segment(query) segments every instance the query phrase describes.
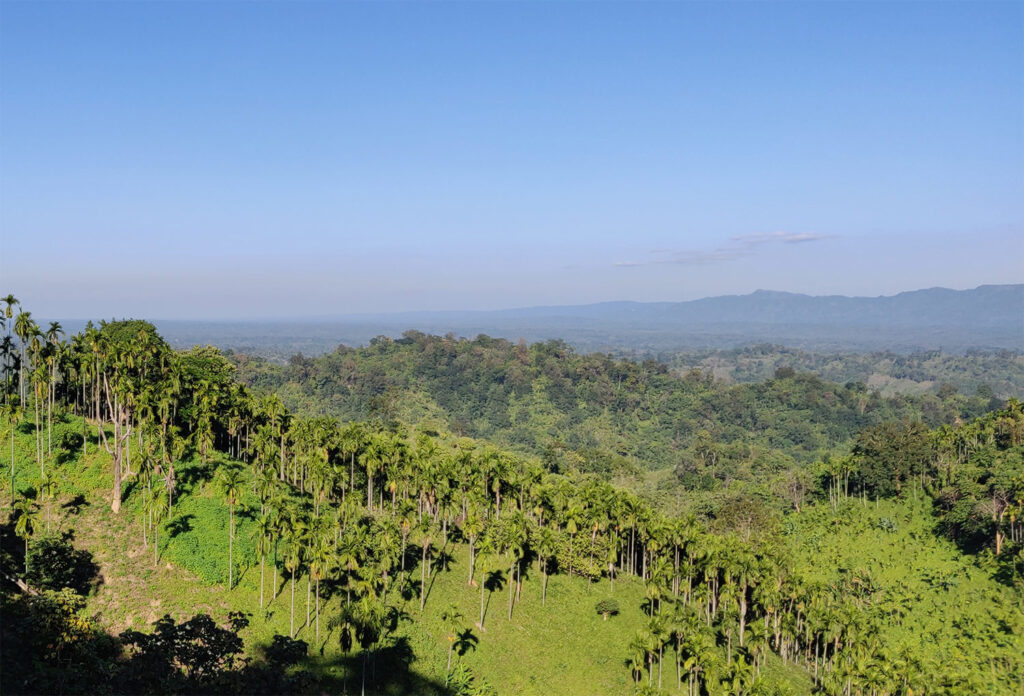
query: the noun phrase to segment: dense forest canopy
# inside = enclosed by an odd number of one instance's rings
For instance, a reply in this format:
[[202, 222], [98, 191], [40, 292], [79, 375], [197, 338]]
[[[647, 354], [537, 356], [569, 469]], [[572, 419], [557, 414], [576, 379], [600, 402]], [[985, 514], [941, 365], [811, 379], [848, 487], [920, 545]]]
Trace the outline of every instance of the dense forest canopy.
[[372, 418], [410, 423], [433, 422], [435, 426], [544, 458], [548, 468], [620, 473], [636, 470], [674, 470], [687, 490], [706, 491], [739, 482], [766, 482], [798, 464], [807, 465], [828, 455], [849, 453], [857, 432], [892, 421], [920, 422], [925, 428], [951, 424], [976, 417], [1002, 403], [986, 391], [966, 397], [949, 388], [938, 394], [886, 397], [858, 382], [835, 384], [784, 365], [777, 368], [769, 380], [729, 385], [696, 368], [680, 375], [661, 362], [616, 359], [604, 354], [579, 354], [559, 340], [530, 345], [481, 336], [473, 340], [431, 336], [411, 331], [398, 341], [382, 337], [359, 349], [341, 347], [333, 353], [315, 358], [296, 356], [285, 366], [232, 354], [239, 378], [257, 393], [277, 394], [298, 413], [330, 415], [345, 420]]
[[[4, 308], [3, 421], [11, 452], [2, 535], [4, 645], [24, 645], [20, 655], [4, 649], [4, 693], [321, 692], [481, 694], [553, 690], [471, 654], [512, 639], [501, 627], [540, 618], [567, 635], [585, 625], [605, 642], [560, 656], [561, 642], [537, 649], [564, 662], [585, 662], [587, 650], [614, 650], [590, 669], [605, 675], [602, 691], [703, 694], [835, 694], [1008, 693], [1022, 686], [1024, 619], [1024, 406], [982, 393], [884, 397], [860, 383], [835, 384], [784, 366], [762, 383], [725, 385], [696, 370], [679, 376], [663, 364], [578, 354], [563, 343], [517, 344], [482, 336], [472, 341], [415, 333], [280, 366], [207, 348], [173, 351], [148, 321], [102, 321], [67, 339], [57, 323], [44, 333], [10, 295]], [[195, 592], [222, 585], [220, 616], [166, 617], [112, 636], [87, 610], [98, 594], [127, 592], [114, 576], [99, 584], [89, 552], [75, 547], [75, 523], [88, 535], [87, 519], [132, 549], [119, 560], [137, 573], [167, 564], [169, 583], [188, 569]], [[935, 567], [913, 568], [862, 540], [879, 537]], [[568, 694], [594, 692], [585, 675], [560, 682]], [[950, 627], [929, 623], [936, 610], [957, 617]], [[246, 647], [243, 634], [265, 638], [256, 652]]]

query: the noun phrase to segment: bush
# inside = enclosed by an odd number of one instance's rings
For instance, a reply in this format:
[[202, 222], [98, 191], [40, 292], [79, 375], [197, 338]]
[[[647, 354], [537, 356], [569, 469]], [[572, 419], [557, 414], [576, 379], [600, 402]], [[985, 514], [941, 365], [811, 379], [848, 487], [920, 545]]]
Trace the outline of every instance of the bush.
[[619, 612], [619, 606], [616, 600], [612, 599], [605, 599], [598, 602], [595, 606], [596, 612], [602, 615], [605, 621], [606, 621], [609, 615], [617, 615]]
[[93, 560], [92, 554], [84, 550], [75, 549], [70, 542], [70, 533], [60, 536], [44, 536], [32, 542], [29, 549], [27, 583], [33, 587], [58, 591], [68, 587], [79, 595], [87, 595], [99, 581], [99, 567]]

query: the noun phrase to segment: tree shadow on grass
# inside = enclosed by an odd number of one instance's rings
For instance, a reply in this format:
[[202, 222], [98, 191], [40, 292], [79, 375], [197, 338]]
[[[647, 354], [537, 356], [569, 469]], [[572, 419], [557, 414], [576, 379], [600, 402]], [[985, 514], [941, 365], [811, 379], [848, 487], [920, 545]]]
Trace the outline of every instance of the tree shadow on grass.
[[171, 539], [175, 538], [180, 535], [190, 532], [193, 528], [190, 521], [196, 517], [190, 513], [189, 514], [181, 515], [165, 524]]
[[90, 505], [83, 494], [79, 493], [75, 497], [61, 505], [61, 508], [68, 511], [72, 514], [76, 515], [80, 514], [82, 508]]
[[454, 643], [454, 650], [460, 657], [465, 655], [470, 651], [475, 651], [479, 643], [479, 638], [473, 634], [472, 629], [467, 628], [456, 636]]
[[442, 683], [413, 672], [409, 667], [416, 658], [406, 637], [400, 635], [388, 645], [375, 650], [360, 651], [357, 647], [354, 652], [307, 664], [321, 693], [360, 694], [365, 677], [365, 693], [383, 696], [396, 696], [410, 694], [421, 696], [455, 696], [455, 691]]
[[503, 570], [499, 569], [488, 573], [484, 582], [484, 587], [487, 593], [483, 614], [484, 624], [485, 626], [486, 616], [489, 609], [489, 605], [492, 597], [495, 592], [499, 591], [505, 587], [505, 576]]
[[180, 463], [175, 469], [178, 497], [182, 497], [192, 492], [196, 486], [212, 479], [214, 475], [214, 467], [212, 463], [204, 464], [198, 461], [188, 461]]

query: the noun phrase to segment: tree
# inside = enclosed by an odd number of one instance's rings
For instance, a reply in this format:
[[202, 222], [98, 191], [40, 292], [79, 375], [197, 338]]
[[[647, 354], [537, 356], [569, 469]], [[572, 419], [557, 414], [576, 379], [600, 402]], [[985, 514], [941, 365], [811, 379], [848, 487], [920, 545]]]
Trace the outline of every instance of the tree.
[[53, 321], [46, 332], [45, 337], [47, 342], [51, 347], [51, 351], [49, 355], [50, 371], [49, 388], [47, 403], [48, 403], [47, 426], [48, 452], [52, 455], [52, 437], [51, 433], [52, 425], [52, 410], [56, 387], [56, 368], [59, 356], [60, 356], [61, 338], [64, 334], [64, 330], [59, 322]]
[[302, 530], [297, 524], [293, 523], [289, 529], [289, 537], [285, 555], [285, 567], [290, 572], [291, 588], [290, 619], [290, 637], [295, 638], [294, 614], [295, 574], [301, 564], [302, 558], [302, 551], [300, 539], [302, 534]]
[[10, 487], [11, 505], [14, 506], [15, 492], [15, 473], [14, 450], [14, 435], [15, 429], [20, 422], [23, 416], [23, 411], [20, 405], [10, 401], [2, 406], [0, 412], [3, 416], [3, 420], [7, 423], [10, 437]]
[[146, 504], [147, 510], [153, 525], [154, 547], [154, 566], [158, 564], [159, 556], [158, 532], [161, 520], [167, 515], [167, 500], [166, 491], [161, 487], [153, 486], [147, 499]]
[[488, 574], [493, 570], [492, 565], [498, 560], [493, 551], [491, 544], [489, 540], [485, 540], [479, 547], [477, 557], [477, 566], [480, 570], [481, 577], [480, 584], [481, 597], [480, 608], [480, 619], [478, 625], [481, 631], [485, 631], [484, 625], [485, 611], [486, 613], [485, 592], [488, 584]]
[[458, 610], [457, 605], [451, 604], [442, 611], [441, 618], [446, 628], [446, 637], [449, 642], [449, 646], [446, 673], [446, 687], [451, 671], [451, 662], [456, 640], [463, 629], [463, 616]]
[[256, 549], [260, 556], [260, 608], [264, 608], [264, 580], [265, 574], [264, 570], [266, 555], [270, 547], [271, 539], [274, 533], [274, 526], [272, 516], [268, 513], [264, 513], [258, 521], [255, 532], [256, 538]]
[[229, 566], [228, 589], [233, 589], [233, 550], [234, 528], [234, 508], [240, 498], [241, 493], [244, 489], [244, 480], [240, 471], [234, 467], [221, 469], [218, 481], [219, 487], [229, 507]]
[[29, 539], [35, 532], [38, 525], [38, 509], [35, 503], [28, 498], [25, 497], [18, 501], [15, 507], [16, 522], [15, 527], [15, 533], [24, 540], [25, 548], [25, 572], [28, 573], [29, 546]]
[[931, 437], [924, 425], [919, 422], [889, 422], [863, 430], [857, 437], [853, 452], [858, 464], [858, 480], [867, 492], [886, 497], [899, 494], [903, 485], [925, 470], [925, 465], [931, 460], [933, 452]]
[[320, 629], [320, 580], [330, 572], [333, 557], [333, 550], [328, 538], [319, 533], [315, 538], [314, 544], [310, 553], [310, 571], [315, 583], [315, 608], [316, 638], [319, 639]]
[[617, 615], [619, 612], [619, 606], [616, 600], [612, 599], [605, 599], [600, 601], [594, 606], [597, 613], [602, 615], [605, 622], [610, 615]]
[[430, 517], [425, 517], [418, 528], [421, 548], [421, 574], [420, 597], [420, 610], [422, 611], [425, 604], [427, 582], [430, 572], [430, 566], [428, 558], [432, 545], [433, 535], [435, 531], [434, 525]]

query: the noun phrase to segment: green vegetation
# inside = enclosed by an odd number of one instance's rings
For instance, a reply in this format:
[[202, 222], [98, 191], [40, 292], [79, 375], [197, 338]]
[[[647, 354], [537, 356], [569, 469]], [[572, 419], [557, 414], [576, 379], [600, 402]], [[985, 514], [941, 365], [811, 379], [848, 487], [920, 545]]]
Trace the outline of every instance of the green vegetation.
[[561, 341], [529, 345], [481, 336], [471, 341], [409, 332], [399, 341], [381, 337], [360, 349], [343, 348], [318, 358], [295, 357], [285, 366], [243, 356], [232, 356], [240, 379], [258, 394], [278, 394], [288, 407], [304, 415], [328, 415], [345, 420], [375, 419], [426, 425], [486, 440], [506, 448], [542, 457], [547, 468], [562, 471], [574, 468], [608, 475], [633, 470], [681, 468], [688, 488], [707, 490], [735, 480], [759, 481], [797, 463], [809, 463], [831, 452], [848, 448], [856, 434], [866, 427], [897, 420], [921, 421], [931, 428], [975, 417], [997, 406], [988, 395], [965, 397], [950, 389], [936, 395], [884, 397], [860, 383], [834, 384], [786, 367], [765, 382], [728, 386], [697, 370], [678, 377], [663, 362], [616, 360], [604, 354], [579, 355]]
[[[236, 360], [249, 381], [343, 409], [364, 403], [374, 417], [345, 424], [327, 415], [292, 413], [275, 393], [253, 394], [235, 378], [235, 366], [212, 348], [173, 352], [146, 321], [105, 322], [65, 341], [32, 341], [33, 325], [24, 311], [11, 324], [25, 339], [3, 355], [12, 491], [2, 496], [8, 515], [2, 546], [4, 641], [27, 646], [16, 667], [4, 652], [3, 693], [54, 692], [436, 693], [445, 694], [528, 693], [846, 694], [1012, 693], [1024, 687], [1021, 636], [1024, 563], [1024, 409], [1016, 400], [966, 423], [964, 418], [991, 405], [955, 395], [888, 400], [855, 386], [839, 387], [810, 376], [782, 372], [766, 384], [724, 388], [696, 374], [679, 380], [662, 367], [573, 354], [559, 344], [524, 345], [411, 336], [404, 343], [378, 342], [363, 354], [326, 356], [349, 366], [293, 361], [293, 382], [259, 364]], [[522, 408], [525, 418], [500, 424], [501, 408]], [[54, 644], [60, 656], [55, 666], [45, 661]], [[618, 484], [641, 481], [640, 493]]]
[[810, 351], [765, 344], [729, 350], [708, 350], [658, 354], [658, 359], [666, 363], [679, 374], [685, 374], [692, 370], [706, 372], [725, 382], [761, 382], [773, 378], [777, 370], [786, 368], [816, 374], [825, 380], [838, 383], [858, 382], [880, 392], [883, 396], [933, 394], [950, 394], [951, 390], [987, 398], [994, 396], [1003, 399], [1024, 393], [1024, 356], [1020, 352], [1004, 350], [990, 352], [975, 350], [960, 354], [927, 351], [904, 354], [888, 352], [858, 353], [849, 352], [835, 353]]

